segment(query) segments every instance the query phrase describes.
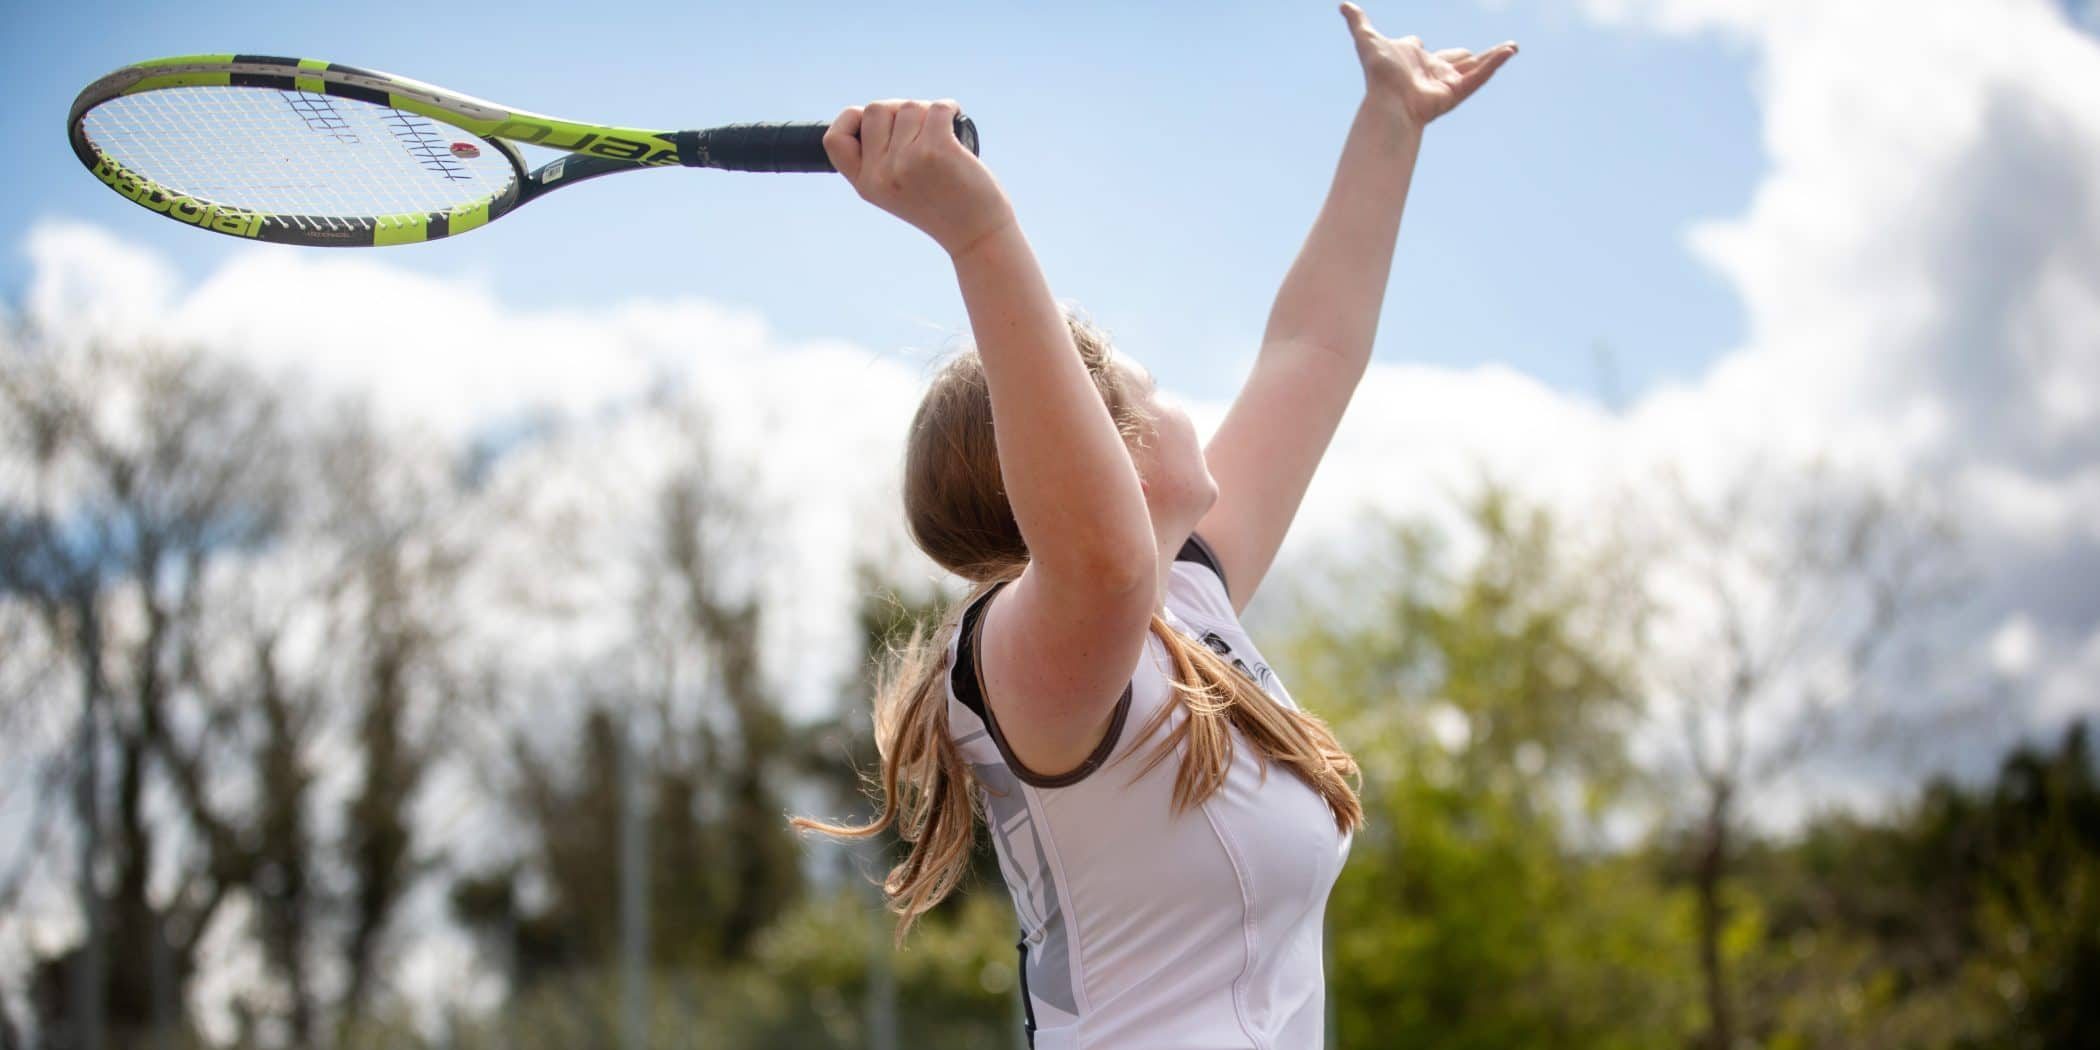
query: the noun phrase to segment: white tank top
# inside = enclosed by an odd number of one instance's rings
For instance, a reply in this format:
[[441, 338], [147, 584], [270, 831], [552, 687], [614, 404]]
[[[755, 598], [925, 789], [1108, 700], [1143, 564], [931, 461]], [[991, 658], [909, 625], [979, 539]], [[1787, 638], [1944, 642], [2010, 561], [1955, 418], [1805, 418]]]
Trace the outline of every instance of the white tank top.
[[[1163, 642], [1151, 634], [1101, 745], [1078, 768], [1050, 778], [1034, 774], [1014, 758], [986, 712], [977, 657], [983, 611], [998, 586], [967, 607], [948, 649], [948, 729], [975, 775], [1001, 870], [1018, 920], [1021, 990], [1030, 1045], [1038, 1050], [1299, 1050], [1321, 1046], [1324, 1034], [1323, 919], [1326, 899], [1351, 846], [1323, 799], [1291, 770], [1272, 764], [1264, 779], [1253, 746], [1235, 729], [1234, 759], [1223, 787], [1201, 805], [1176, 816], [1170, 799], [1184, 745], [1130, 783], [1158, 741], [1188, 716], [1166, 684], [1175, 671]], [[1261, 657], [1234, 614], [1208, 544], [1193, 536], [1172, 565], [1163, 615], [1171, 626], [1246, 670], [1277, 701], [1295, 710], [1295, 702]], [[1163, 704], [1176, 704], [1157, 736], [1140, 742], [1137, 733]]]

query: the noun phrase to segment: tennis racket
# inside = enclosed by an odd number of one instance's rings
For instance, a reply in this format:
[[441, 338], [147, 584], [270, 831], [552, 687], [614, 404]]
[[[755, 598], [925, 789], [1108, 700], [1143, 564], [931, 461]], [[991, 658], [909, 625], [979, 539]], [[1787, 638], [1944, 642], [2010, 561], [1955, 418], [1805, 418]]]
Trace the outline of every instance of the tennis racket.
[[[302, 245], [376, 246], [436, 240], [480, 227], [557, 188], [612, 173], [671, 166], [766, 172], [835, 171], [821, 143], [829, 122], [740, 124], [688, 131], [659, 131], [578, 123], [516, 110], [402, 77], [314, 60], [245, 55], [202, 55], [160, 59], [125, 67], [90, 84], [73, 103], [67, 124], [75, 154], [106, 186], [147, 209], [197, 228], [249, 239]], [[564, 155], [528, 172], [517, 142], [562, 151]], [[974, 154], [978, 147], [975, 125], [958, 114], [955, 134]]]

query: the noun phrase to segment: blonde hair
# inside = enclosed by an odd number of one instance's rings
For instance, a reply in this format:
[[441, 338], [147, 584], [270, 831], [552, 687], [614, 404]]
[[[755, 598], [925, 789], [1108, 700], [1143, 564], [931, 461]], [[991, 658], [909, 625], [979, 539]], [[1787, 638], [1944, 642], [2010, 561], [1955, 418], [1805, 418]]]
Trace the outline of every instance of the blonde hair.
[[[876, 673], [872, 716], [881, 769], [868, 787], [879, 790], [880, 813], [865, 825], [844, 825], [793, 816], [792, 826], [841, 838], [867, 838], [893, 826], [910, 850], [882, 882], [887, 905], [900, 916], [894, 939], [900, 946], [913, 922], [952, 893], [969, 867], [980, 803], [973, 789], [975, 780], [949, 734], [945, 688], [946, 652], [964, 609], [994, 586], [1018, 578], [1030, 556], [1003, 489], [986, 378], [977, 352], [967, 349], [944, 364], [921, 401], [908, 435], [903, 484], [905, 512], [912, 539], [934, 562], [974, 583], [970, 594], [948, 610], [930, 636], [924, 623], [915, 624], [901, 648], [888, 647]], [[1292, 770], [1326, 800], [1341, 831], [1352, 832], [1363, 824], [1359, 768], [1319, 717], [1280, 705], [1251, 678], [1205, 645], [1187, 639], [1155, 612], [1149, 630], [1163, 642], [1176, 670], [1169, 684], [1188, 716], [1161, 742], [1134, 778], [1143, 776], [1186, 740], [1172, 799], [1177, 813], [1202, 802], [1223, 785], [1232, 762], [1236, 726], [1259, 753], [1264, 778], [1272, 761]], [[1145, 441], [1145, 412], [1125, 373], [1111, 366], [1111, 344], [1101, 330], [1067, 310], [1066, 317], [1076, 348], [1127, 444]], [[1139, 742], [1155, 734], [1172, 710], [1169, 703], [1140, 730]]]

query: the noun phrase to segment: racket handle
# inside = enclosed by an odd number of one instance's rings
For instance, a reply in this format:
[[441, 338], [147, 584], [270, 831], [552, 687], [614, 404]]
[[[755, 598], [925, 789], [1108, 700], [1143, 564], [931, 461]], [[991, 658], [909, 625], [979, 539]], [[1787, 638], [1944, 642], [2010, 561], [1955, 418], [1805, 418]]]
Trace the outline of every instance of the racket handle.
[[[821, 142], [830, 123], [766, 123], [730, 125], [697, 132], [679, 134], [681, 164], [730, 170], [764, 172], [831, 172], [835, 170]], [[980, 151], [976, 127], [969, 117], [958, 114], [955, 119], [956, 136], [974, 155]]]

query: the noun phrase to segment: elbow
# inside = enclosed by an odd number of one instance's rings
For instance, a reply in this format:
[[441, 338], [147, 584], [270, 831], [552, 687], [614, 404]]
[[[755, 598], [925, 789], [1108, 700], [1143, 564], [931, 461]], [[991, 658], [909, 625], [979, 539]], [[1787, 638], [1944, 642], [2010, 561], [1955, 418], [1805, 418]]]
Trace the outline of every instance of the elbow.
[[1121, 546], [1103, 545], [1071, 553], [1068, 557], [1054, 558], [1038, 551], [1033, 558], [1054, 576], [1099, 597], [1120, 595], [1155, 586], [1157, 579], [1156, 552], [1126, 544]]
[[1157, 552], [1149, 547], [1138, 549], [1120, 549], [1099, 554], [1088, 570], [1104, 591], [1119, 594], [1156, 587], [1158, 573]]

